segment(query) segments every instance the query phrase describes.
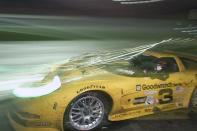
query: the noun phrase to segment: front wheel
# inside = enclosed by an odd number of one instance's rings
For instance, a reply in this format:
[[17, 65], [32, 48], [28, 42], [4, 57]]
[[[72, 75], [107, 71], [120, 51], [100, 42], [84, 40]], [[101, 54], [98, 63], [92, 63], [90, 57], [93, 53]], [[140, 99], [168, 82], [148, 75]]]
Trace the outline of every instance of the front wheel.
[[93, 130], [98, 128], [102, 126], [105, 121], [107, 121], [108, 107], [107, 101], [100, 95], [96, 93], [85, 93], [74, 99], [71, 103], [66, 112], [65, 116], [65, 126], [66, 126], [72, 130]]

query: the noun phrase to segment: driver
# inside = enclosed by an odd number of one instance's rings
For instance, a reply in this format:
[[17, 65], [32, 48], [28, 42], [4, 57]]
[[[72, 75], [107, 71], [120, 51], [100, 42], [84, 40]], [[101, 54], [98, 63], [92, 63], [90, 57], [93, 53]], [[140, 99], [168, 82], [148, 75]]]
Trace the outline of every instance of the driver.
[[164, 70], [165, 68], [166, 70], [167, 64], [165, 61], [160, 60], [156, 65], [154, 69], [156, 72], [160, 72]]

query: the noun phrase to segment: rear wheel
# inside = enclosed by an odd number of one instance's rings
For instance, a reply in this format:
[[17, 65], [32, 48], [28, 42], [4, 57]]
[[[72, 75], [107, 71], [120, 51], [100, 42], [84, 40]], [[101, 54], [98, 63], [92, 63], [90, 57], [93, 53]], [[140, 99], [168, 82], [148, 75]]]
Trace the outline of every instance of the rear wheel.
[[65, 118], [64, 122], [67, 127], [72, 130], [93, 130], [98, 128], [102, 126], [107, 120], [108, 113], [109, 111], [108, 109], [109, 105], [108, 103], [102, 95], [96, 93], [90, 92], [89, 93], [85, 93], [74, 99], [71, 103], [67, 110], [65, 114]]

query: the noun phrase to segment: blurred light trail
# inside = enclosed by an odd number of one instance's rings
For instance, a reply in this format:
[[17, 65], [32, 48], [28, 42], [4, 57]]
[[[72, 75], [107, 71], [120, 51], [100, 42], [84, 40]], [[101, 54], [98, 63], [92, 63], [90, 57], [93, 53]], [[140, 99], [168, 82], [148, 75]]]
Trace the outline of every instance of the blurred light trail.
[[197, 30], [189, 30], [185, 31], [186, 30], [180, 32], [186, 33], [197, 32]]
[[197, 27], [195, 26], [193, 26], [189, 27], [191, 26], [187, 27], [174, 28], [174, 30], [186, 30], [197, 29]]
[[[71, 17], [53, 16], [31, 15], [10, 15], [0, 14], [0, 31], [5, 32], [12, 32], [42, 36], [47, 36], [47, 41], [31, 40], [27, 41], [1, 41], [0, 44], [0, 85], [0, 92], [10, 90], [20, 86], [27, 82], [36, 81], [40, 79], [48, 73], [50, 67], [51, 67], [58, 62], [86, 53], [91, 54], [100, 53], [101, 51], [108, 50], [130, 49], [134, 48], [136, 52], [141, 51], [146, 47], [148, 48], [147, 43], [156, 43], [161, 40], [169, 38], [169, 36], [175, 38], [168, 42], [173, 44], [166, 48], [174, 49], [182, 47], [195, 46], [196, 40], [189, 36], [185, 36], [185, 33], [181, 33], [181, 30], [173, 30], [174, 25], [178, 20], [164, 20], [156, 19], [158, 20], [127, 18], [109, 18], [87, 17]], [[116, 56], [120, 56], [129, 51], [125, 50], [122, 52], [117, 51], [116, 54], [110, 53], [111, 52], [106, 53], [109, 61], [113, 60]], [[187, 30], [195, 30], [196, 27], [192, 24], [191, 29], [184, 29]], [[58, 38], [52, 41], [48, 40], [48, 37]], [[195, 48], [191, 48], [187, 51], [193, 50], [195, 53]], [[5, 36], [0, 36], [3, 40]], [[95, 60], [90, 61], [94, 64]], [[12, 39], [8, 37], [8, 40]]]
[[23, 88], [17, 87], [19, 88], [14, 89], [13, 94], [18, 97], [24, 97], [22, 98], [29, 97], [37, 97], [49, 94], [53, 92], [59, 88], [61, 87], [61, 82], [59, 77], [57, 76], [55, 76], [52, 82], [42, 86], [38, 88]]
[[[81, 60], [84, 61], [85, 61], [85, 62], [80, 63], [76, 63], [83, 67], [95, 65], [110, 63], [111, 62], [121, 60], [128, 60], [133, 58], [143, 53], [148, 50], [153, 48], [158, 45], [169, 42], [173, 39], [168, 39], [157, 43], [140, 46], [133, 48], [111, 51], [109, 55], [104, 54], [100, 55], [100, 53], [94, 55], [97, 57], [91, 57], [89, 62], [88, 58], [86, 63], [86, 61], [86, 59], [84, 60], [82, 56]], [[37, 87], [19, 87], [21, 86], [16, 87], [13, 91], [13, 94], [18, 97], [38, 97], [40, 96], [49, 94], [61, 87], [61, 82], [59, 76], [55, 76], [53, 80], [49, 83], [48, 84], [44, 83], [42, 84], [47, 84]], [[87, 77], [90, 75], [86, 75], [82, 77], [81, 76], [77, 76], [76, 78], [67, 79], [63, 80], [64, 82], [67, 81], [71, 81], [78, 80], [85, 77]], [[26, 80], [17, 81], [17, 82], [22, 83], [25, 81], [25, 82], [29, 82]], [[72, 65], [77, 67], [79, 65]], [[73, 68], [74, 71], [77, 68]], [[96, 58], [101, 58], [100, 60]], [[71, 60], [72, 63], [72, 57], [70, 60]], [[94, 61], [96, 62], [92, 62], [92, 60]], [[98, 73], [94, 73], [92, 74], [96, 74]], [[96, 61], [94, 60], [95, 58], [96, 60]]]
[[[141, 54], [148, 50], [153, 48], [158, 45], [170, 42], [172, 39], [171, 37], [170, 39], [164, 40], [160, 42], [152, 44], [148, 44], [140, 46], [134, 48], [130, 48], [118, 50], [113, 51], [104, 53], [95, 53], [90, 55], [92, 55], [95, 57], [91, 57], [90, 60], [89, 60], [84, 63], [79, 63], [81, 67], [82, 66], [88, 66], [100, 64], [104, 64], [119, 60], [127, 60], [131, 59], [136, 56]], [[83, 60], [83, 56], [82, 58], [76, 59], [79, 60], [79, 59]]]
[[[0, 84], [0, 92], [2, 91], [11, 90], [21, 86], [23, 86], [23, 84], [29, 83], [37, 81], [42, 80], [42, 78], [45, 76], [42, 74], [38, 74], [40, 73], [36, 74], [32, 75], [33, 74], [23, 73], [25, 74], [20, 76], [20, 74], [14, 74], [16, 75], [15, 78], [2, 81], [1, 79]], [[8, 74], [11, 75], [15, 75], [13, 74]]]
[[[44, 40], [48, 41], [53, 40], [70, 40], [68, 41], [75, 40], [81, 40], [85, 41], [96, 40], [107, 40], [132, 41], [137, 39], [145, 40], [154, 39], [157, 41], [171, 37], [188, 37], [185, 34], [178, 30], [173, 29], [176, 23], [180, 23], [180, 20], [175, 20], [149, 19], [125, 18], [108, 18], [90, 17], [58, 16], [33, 15], [19, 15], [9, 14], [11, 15], [0, 14], [0, 33], [3, 35], [0, 35], [0, 40], [7, 41], [14, 40], [21, 41], [29, 40], [28, 41]], [[186, 23], [189, 24], [189, 22]]]
[[181, 33], [189, 35], [194, 37], [194, 39], [196, 34], [194, 33], [197, 33], [197, 28], [196, 23], [194, 24], [183, 27], [175, 28], [173, 28], [173, 30], [181, 32]]
[[115, 2], [120, 2], [122, 4], [146, 4], [150, 3], [161, 2], [165, 0], [111, 0]]
[[[42, 80], [43, 77], [50, 71], [53, 66], [68, 62], [69, 58], [77, 56], [84, 53], [91, 52], [95, 52], [103, 49], [103, 45], [106, 45], [106, 42], [110, 44], [104, 48], [119, 48], [118, 44], [117, 47], [110, 43], [120, 43], [120, 41], [23, 41], [18, 41], [6, 42], [2, 41], [0, 44], [0, 50], [1, 48], [0, 55], [0, 95], [0, 100], [10, 97], [11, 90], [13, 90], [19, 87], [27, 86], [29, 82], [31, 83]], [[121, 42], [128, 46], [136, 46], [128, 43], [132, 41], [121, 41]], [[80, 47], [83, 45], [83, 48]]]
[[[196, 44], [196, 40], [192, 38], [185, 38], [178, 38], [170, 39], [159, 42], [152, 41], [153, 44], [149, 44], [145, 41], [40, 41], [32, 42], [34, 41], [24, 42], [7, 42], [3, 44], [0, 44], [0, 48], [3, 50], [0, 53], [0, 72], [1, 70], [0, 77], [0, 93], [5, 92], [4, 94], [9, 93], [9, 91], [15, 89], [19, 87], [25, 87], [29, 85], [26, 83], [31, 83], [36, 81], [40, 81], [49, 71], [53, 66], [58, 64], [67, 63], [69, 59], [74, 60], [82, 59], [87, 56], [95, 56], [94, 59], [88, 59], [89, 64], [88, 62], [82, 64], [86, 65], [95, 64], [95, 60], [102, 62], [103, 59], [100, 59], [100, 55], [105, 58], [103, 62], [109, 62], [115, 60], [122, 59], [126, 59], [126, 56], [131, 56], [136, 55], [143, 52], [148, 49], [152, 49], [157, 46], [159, 47], [167, 47], [168, 50], [173, 50], [173, 48], [178, 47], [178, 48], [183, 47], [193, 46], [191, 49], [195, 51]], [[68, 69], [75, 69], [74, 65], [73, 67], [65, 67]], [[136, 53], [133, 54], [127, 54], [132, 51]], [[82, 44], [84, 48], [80, 48]], [[76, 80], [75, 79], [69, 80], [68, 81]], [[85, 55], [80, 55], [85, 53]]]

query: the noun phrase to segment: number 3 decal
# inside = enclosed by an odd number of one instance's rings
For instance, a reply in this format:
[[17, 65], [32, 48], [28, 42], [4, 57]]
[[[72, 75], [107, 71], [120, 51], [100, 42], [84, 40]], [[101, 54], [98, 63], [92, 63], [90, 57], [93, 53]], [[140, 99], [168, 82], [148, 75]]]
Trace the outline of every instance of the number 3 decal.
[[163, 98], [161, 99], [159, 99], [159, 103], [161, 104], [165, 104], [169, 103], [173, 101], [173, 90], [171, 89], [163, 89], [159, 91], [159, 96], [163, 96]]

